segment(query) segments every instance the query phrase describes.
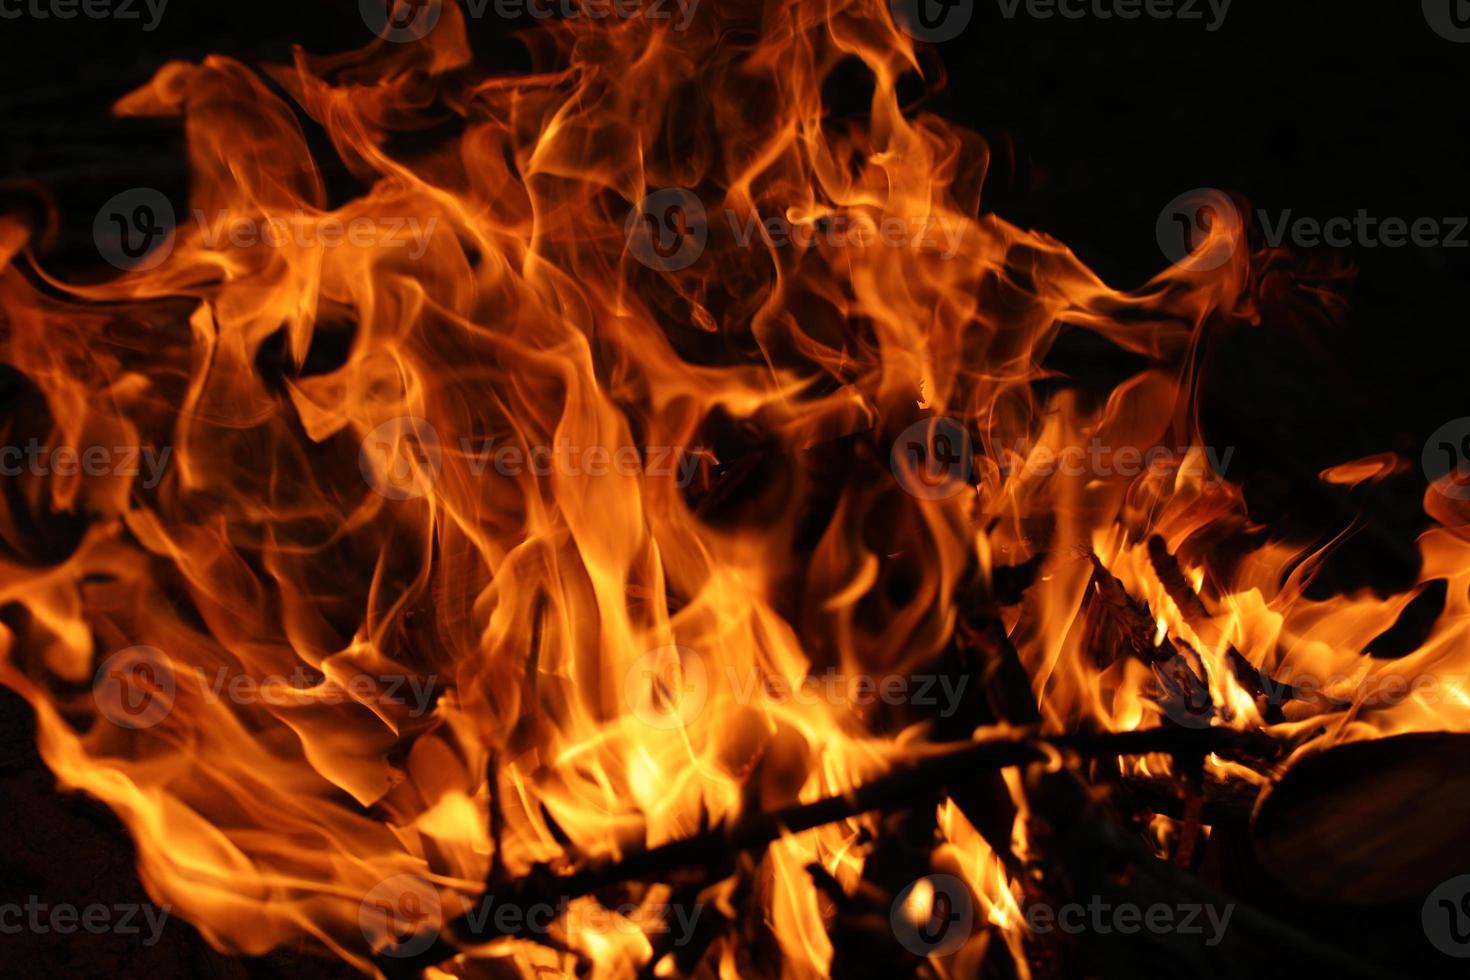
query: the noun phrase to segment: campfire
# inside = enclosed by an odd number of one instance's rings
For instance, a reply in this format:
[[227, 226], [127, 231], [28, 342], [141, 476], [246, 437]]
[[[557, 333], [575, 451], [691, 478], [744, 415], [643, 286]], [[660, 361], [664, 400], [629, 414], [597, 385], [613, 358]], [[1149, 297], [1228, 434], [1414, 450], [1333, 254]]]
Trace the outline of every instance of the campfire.
[[[362, 50], [250, 66], [223, 56], [165, 64], [115, 112], [178, 121], [188, 146], [188, 201], [143, 188], [117, 195], [96, 218], [105, 275], [63, 276], [49, 268], [33, 216], [0, 212], [0, 359], [19, 395], [5, 425], [6, 488], [0, 513], [0, 679], [34, 710], [38, 750], [62, 789], [100, 799], [128, 828], [147, 895], [229, 957], [294, 953], [369, 976], [1071, 977], [1263, 974], [1314, 968], [1375, 977], [1470, 945], [1470, 850], [1461, 839], [1470, 702], [1469, 446], [1442, 439], [1446, 463], [1423, 497], [1432, 528], [1398, 548], [1422, 569], [1409, 591], [1315, 597], [1308, 589], [1327, 554], [1250, 519], [1229, 459], [1200, 426], [1201, 352], [1214, 331], [1253, 323], [1292, 265], [1244, 228], [1245, 203], [1215, 191], [1182, 198], [1176, 259], [1138, 290], [1110, 288], [1061, 242], [984, 211], [987, 144], [914, 100], [942, 74], [924, 31], [878, 0], [709, 3], [548, 21], [525, 33], [531, 71], [487, 69], [472, 58], [465, 10], [446, 0], [363, 5], [380, 38]], [[1130, 374], [1103, 387], [1053, 361], [1058, 344], [1078, 334], [1127, 356]], [[1368, 485], [1418, 464], [1388, 450], [1290, 479]], [[1425, 950], [1397, 958], [1372, 945], [1386, 921], [1420, 931]], [[862, 112], [832, 112], [828, 83], [863, 84]]]

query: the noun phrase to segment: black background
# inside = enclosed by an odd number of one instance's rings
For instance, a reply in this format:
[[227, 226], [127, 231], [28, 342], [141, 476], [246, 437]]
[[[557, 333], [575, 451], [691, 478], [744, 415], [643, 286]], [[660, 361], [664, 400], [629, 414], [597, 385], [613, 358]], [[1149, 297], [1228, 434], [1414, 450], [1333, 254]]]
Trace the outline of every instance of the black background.
[[[1235, 0], [1220, 30], [1208, 32], [1203, 21], [1005, 19], [996, 0], [977, 2], [969, 29], [936, 48], [948, 74], [943, 89], [923, 97], [924, 107], [984, 133], [996, 152], [983, 208], [1062, 240], [1115, 287], [1137, 287], [1166, 266], [1153, 230], [1161, 209], [1183, 191], [1210, 186], [1240, 195], [1256, 207], [1323, 219], [1365, 210], [1382, 219], [1468, 215], [1470, 44], [1454, 44], [1430, 30], [1418, 0]], [[1315, 318], [1278, 310], [1254, 328], [1230, 331], [1209, 345], [1203, 417], [1212, 444], [1238, 447], [1229, 476], [1243, 484], [1254, 517], [1304, 542], [1324, 539], [1354, 520], [1368, 528], [1339, 549], [1316, 589], [1403, 588], [1413, 582], [1412, 536], [1424, 526], [1419, 450], [1433, 429], [1470, 411], [1463, 378], [1470, 342], [1466, 287], [1470, 248], [1319, 249], [1303, 256], [1304, 269], [1340, 268], [1349, 311], [1338, 318]], [[90, 225], [101, 202], [130, 186], [153, 185], [179, 201], [185, 190], [181, 138], [170, 124], [110, 119], [110, 102], [145, 81], [162, 61], [223, 52], [246, 61], [288, 61], [292, 42], [319, 52], [357, 47], [372, 39], [352, 0], [255, 0], [224, 3], [172, 0], [157, 31], [143, 32], [141, 22], [0, 20], [0, 206], [35, 210], [31, 180], [45, 183], [60, 206], [61, 225], [45, 264], [73, 270], [92, 263]], [[142, 900], [126, 836], [100, 806], [55, 794], [35, 755], [27, 711], [6, 691], [0, 700], [0, 902], [35, 895], [74, 903]], [[253, 972], [329, 973], [334, 967], [281, 955], [264, 964], [223, 961], [180, 923], [171, 921], [162, 947], [145, 951], [117, 937], [5, 937], [38, 972], [168, 976]], [[1349, 491], [1323, 487], [1312, 477], [1325, 466], [1390, 448], [1406, 455], [1410, 472], [1379, 487]], [[506, 70], [527, 64], [510, 35], [520, 25], [488, 19], [469, 25], [478, 60]], [[834, 103], [862, 105], [861, 81], [840, 75], [828, 86]], [[1079, 348], [1072, 370], [1115, 370], [1106, 353]]]

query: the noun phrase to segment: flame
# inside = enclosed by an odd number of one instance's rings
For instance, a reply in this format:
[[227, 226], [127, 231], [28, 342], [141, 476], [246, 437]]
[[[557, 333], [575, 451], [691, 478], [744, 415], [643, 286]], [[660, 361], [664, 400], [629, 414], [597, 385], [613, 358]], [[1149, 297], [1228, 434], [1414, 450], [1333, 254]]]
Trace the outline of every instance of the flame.
[[[1445, 609], [1419, 650], [1393, 662], [1361, 656], [1414, 596], [1306, 598], [1315, 555], [1265, 537], [1214, 463], [1193, 418], [1194, 353], [1210, 323], [1256, 317], [1262, 265], [1217, 221], [1205, 246], [1225, 261], [1182, 261], [1133, 293], [1108, 288], [1061, 243], [979, 211], [987, 151], [975, 136], [899, 102], [899, 80], [922, 69], [918, 52], [877, 0], [705, 5], [682, 31], [649, 18], [567, 20], [530, 33], [534, 72], [483, 76], [471, 61], [462, 12], [448, 3], [423, 39], [253, 69], [223, 56], [166, 65], [116, 111], [182, 119], [191, 170], [189, 207], [159, 259], [100, 283], [68, 283], [46, 271], [20, 218], [0, 218], [0, 353], [42, 408], [8, 423], [7, 445], [131, 447], [169, 460], [156, 484], [132, 474], [27, 473], [14, 480], [0, 513], [0, 677], [36, 710], [41, 754], [63, 785], [103, 799], [131, 829], [145, 885], [222, 950], [256, 955], [307, 937], [366, 972], [408, 918], [436, 925], [470, 908], [494, 865], [511, 875], [684, 838], [713, 823], [852, 790], [925, 738], [930, 720], [857, 695], [853, 678], [902, 678], [927, 669], [952, 641], [967, 584], [1035, 558], [1042, 572], [1005, 622], [1049, 730], [1132, 729], [1165, 723], [1197, 683], [1196, 723], [1273, 730], [1306, 751], [1334, 742], [1426, 729], [1469, 730], [1470, 546], [1460, 515], [1431, 495], [1421, 583], [1448, 582]], [[758, 902], [790, 976], [822, 976], [834, 955], [809, 865], [857, 890], [874, 821], [865, 817], [782, 838], [742, 879], [706, 889], [699, 901], [733, 919]], [[637, 886], [614, 915], [586, 897], [558, 909], [558, 947], [507, 939], [461, 953], [456, 971], [511, 961], [520, 972], [633, 976], [654, 956], [664, 886]], [[939, 813], [948, 859], [982, 903], [977, 945], [997, 934], [1023, 964], [1019, 881], [951, 801]], [[1037, 394], [1054, 343], [1075, 329], [1093, 332], [1148, 364], [1096, 406], [1074, 392]], [[1143, 611], [1139, 654], [1099, 661], [1096, 628], [1112, 602], [1099, 568]], [[865, 115], [842, 120], [823, 106], [822, 84], [845, 61], [865, 68], [873, 87]], [[641, 202], [672, 191], [686, 241], [696, 201], [708, 242], [688, 265]], [[1240, 678], [1241, 661], [1280, 684], [1317, 689], [1276, 716]], [[705, 962], [730, 977], [756, 970], [733, 933], [714, 939]], [[974, 465], [947, 472], [906, 455], [905, 439], [933, 448], [942, 440]], [[1350, 485], [1391, 471], [1390, 457], [1337, 467], [1323, 478]], [[1232, 566], [1210, 560], [1213, 542], [1248, 535], [1265, 542]], [[1155, 537], [1177, 558], [1188, 609], [1150, 558]], [[741, 235], [771, 218], [786, 221], [800, 245]], [[290, 231], [266, 247], [231, 235], [241, 225]], [[326, 136], [334, 182], [314, 162], [307, 129]], [[1214, 758], [1218, 778], [1260, 778]], [[374, 889], [410, 882], [378, 906]]]

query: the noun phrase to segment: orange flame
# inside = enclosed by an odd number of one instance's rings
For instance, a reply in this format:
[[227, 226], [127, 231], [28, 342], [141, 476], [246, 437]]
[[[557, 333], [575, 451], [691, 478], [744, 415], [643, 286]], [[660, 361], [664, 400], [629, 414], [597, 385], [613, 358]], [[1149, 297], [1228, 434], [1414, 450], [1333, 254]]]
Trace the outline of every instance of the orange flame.
[[[1148, 728], [1165, 712], [1160, 669], [1132, 656], [1101, 665], [1089, 650], [1088, 609], [1104, 600], [1093, 558], [1151, 613], [1141, 651], [1173, 648], [1209, 698], [1202, 724], [1272, 728], [1312, 745], [1412, 730], [1470, 728], [1470, 691], [1458, 671], [1470, 646], [1470, 539], [1450, 525], [1422, 536], [1423, 580], [1448, 580], [1446, 608], [1420, 650], [1392, 663], [1359, 655], [1413, 597], [1304, 598], [1312, 558], [1272, 541], [1224, 572], [1207, 559], [1211, 541], [1252, 529], [1193, 424], [1191, 353], [1209, 321], [1253, 315], [1251, 256], [1231, 237], [1220, 262], [1180, 262], [1132, 294], [1109, 289], [1060, 243], [979, 212], [987, 152], [974, 135], [900, 106], [898, 81], [920, 67], [911, 42], [877, 0], [705, 5], [683, 30], [649, 18], [571, 20], [533, 33], [534, 74], [481, 77], [472, 66], [461, 11], [446, 3], [425, 38], [253, 71], [223, 56], [170, 65], [117, 105], [119, 113], [182, 118], [192, 174], [187, 216], [144, 263], [99, 285], [66, 284], [41, 270], [19, 218], [0, 219], [1, 356], [44, 400], [44, 418], [12, 422], [6, 444], [127, 448], [165, 463], [155, 483], [127, 471], [21, 474], [4, 500], [0, 603], [0, 677], [36, 709], [42, 755], [64, 785], [104, 799], [131, 828], [145, 885], [225, 951], [258, 954], [308, 936], [367, 972], [385, 945], [465, 911], [495, 862], [509, 873], [676, 840], [721, 819], [843, 792], [876, 775], [928, 728], [893, 692], [950, 644], [967, 584], [1038, 556], [1042, 573], [1006, 623], [1050, 730]], [[783, 838], [748, 875], [790, 975], [821, 976], [834, 955], [810, 864], [856, 890], [865, 858], [866, 817]], [[652, 955], [666, 886], [645, 886], [614, 916], [586, 897], [558, 910], [560, 948], [508, 940], [465, 952], [457, 969], [512, 960], [519, 972], [573, 972], [579, 954], [602, 976], [634, 975]], [[956, 807], [940, 811], [949, 863], [981, 901], [974, 943], [1020, 941], [1019, 884]], [[1098, 407], [1073, 394], [1037, 395], [1046, 355], [1064, 330], [1090, 330], [1149, 363]], [[873, 81], [867, 115], [839, 121], [823, 107], [822, 84], [842, 61], [860, 62]], [[1235, 656], [1282, 684], [1319, 689], [1273, 721], [1237, 676]], [[313, 162], [303, 124], [324, 132], [356, 190], [333, 194]], [[1183, 610], [1149, 559], [1149, 538], [1161, 537], [1201, 606]], [[81, 528], [62, 556], [37, 550], [28, 539], [66, 514]], [[708, 951], [710, 969], [741, 976], [754, 970], [733, 936]], [[1347, 484], [1373, 478], [1392, 462], [1366, 461], [1324, 475]], [[700, 897], [733, 918], [744, 899], [728, 881]], [[1201, 248], [1218, 251], [1229, 230], [1218, 221]], [[504, 827], [490, 828], [491, 793], [504, 802]], [[1394, 693], [1395, 681], [1429, 677], [1437, 685]]]

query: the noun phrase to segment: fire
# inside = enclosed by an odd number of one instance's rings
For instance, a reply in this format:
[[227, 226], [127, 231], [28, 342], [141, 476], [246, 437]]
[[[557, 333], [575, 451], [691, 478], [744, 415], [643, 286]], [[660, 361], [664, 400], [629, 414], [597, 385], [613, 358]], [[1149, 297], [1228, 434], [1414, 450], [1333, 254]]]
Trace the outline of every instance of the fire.
[[[16, 478], [0, 512], [0, 678], [35, 708], [42, 754], [63, 785], [106, 801], [131, 829], [145, 886], [224, 951], [259, 955], [304, 938], [370, 973], [396, 948], [473, 910], [488, 881], [558, 873], [864, 786], [956, 720], [965, 739], [985, 719], [918, 706], [915, 682], [951, 651], [979, 590], [1032, 562], [1036, 580], [996, 616], [1030, 682], [1036, 716], [987, 720], [1059, 733], [1193, 725], [1280, 733], [1299, 752], [1409, 730], [1470, 730], [1464, 651], [1470, 641], [1470, 543], [1431, 489], [1422, 583], [1447, 582], [1445, 608], [1419, 649], [1396, 661], [1361, 656], [1415, 596], [1305, 598], [1316, 557], [1259, 533], [1198, 432], [1191, 403], [1196, 341], [1215, 319], [1251, 317], [1255, 260], [1223, 220], [1200, 247], [1225, 258], [1177, 263], [1135, 293], [1108, 288], [1061, 243], [979, 211], [987, 151], [974, 135], [900, 104], [898, 82], [921, 66], [912, 42], [877, 0], [701, 6], [683, 30], [647, 18], [571, 20], [533, 32], [534, 73], [479, 75], [453, 4], [423, 38], [252, 70], [225, 57], [166, 65], [116, 111], [182, 119], [192, 172], [188, 215], [145, 261], [102, 283], [67, 283], [47, 273], [21, 218], [0, 218], [2, 356], [45, 408], [9, 421], [6, 443], [171, 451], [159, 480], [55, 470]], [[692, 891], [673, 878], [558, 902], [531, 943], [512, 930], [446, 957], [445, 969], [628, 976], [689, 970], [819, 976], [831, 968], [834, 907], [812, 868], [858, 895], [880, 821], [866, 814], [792, 834]], [[1013, 839], [997, 842], [947, 798], [933, 815], [944, 843], [933, 859], [974, 894], [979, 920], [958, 958], [1004, 943], [1022, 964], [1026, 789], [1009, 771]], [[1074, 392], [1038, 395], [1048, 352], [1065, 330], [1091, 331], [1148, 362], [1098, 406]], [[858, 62], [873, 84], [867, 114], [839, 120], [822, 105], [822, 85], [841, 62]], [[1212, 561], [1214, 543], [1250, 532], [1266, 542], [1235, 564]], [[1375, 457], [1323, 474], [1338, 483], [1374, 479], [1400, 463]], [[664, 938], [706, 927], [700, 960], [683, 964]], [[1264, 774], [1212, 757], [1212, 778], [1265, 781]], [[907, 896], [916, 922], [935, 908], [933, 885]], [[66, 548], [36, 549], [36, 528], [64, 528]], [[336, 159], [314, 161], [304, 126], [320, 131]], [[1124, 765], [1157, 774], [1168, 762], [1149, 756]], [[694, 901], [706, 919], [680, 924], [673, 915]]]

